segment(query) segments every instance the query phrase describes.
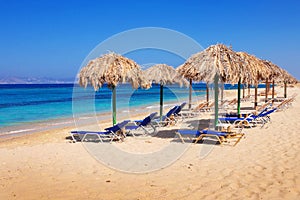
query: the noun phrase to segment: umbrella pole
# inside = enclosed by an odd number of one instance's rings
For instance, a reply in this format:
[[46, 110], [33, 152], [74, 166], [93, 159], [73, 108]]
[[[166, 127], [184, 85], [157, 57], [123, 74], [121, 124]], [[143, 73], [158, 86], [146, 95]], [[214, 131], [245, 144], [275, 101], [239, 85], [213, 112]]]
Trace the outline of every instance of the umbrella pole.
[[254, 108], [256, 110], [258, 104], [257, 100], [258, 92], [258, 83], [256, 83], [255, 86], [255, 95]]
[[250, 84], [248, 84], [248, 94], [250, 97], [250, 88], [251, 88]]
[[284, 98], [287, 98], [287, 82], [285, 80], [284, 85]]
[[214, 127], [215, 131], [218, 125], [218, 100], [219, 92], [218, 81], [219, 79], [217, 74], [216, 74], [214, 79], [214, 83], [215, 97], [215, 116]]
[[265, 95], [265, 102], [268, 102], [268, 77], [266, 80], [266, 85], [265, 88], [266, 86]]
[[241, 79], [239, 79], [238, 86], [238, 99], [237, 112], [239, 119], [240, 117], [240, 112], [241, 98], [240, 99], [241, 95], [240, 93], [241, 93], [240, 89], [241, 91]]
[[224, 82], [222, 82], [221, 91], [221, 101], [223, 104], [224, 98]]
[[258, 87], [259, 73], [257, 70], [257, 79], [255, 83], [255, 95], [254, 108], [256, 111], [258, 103], [257, 101], [258, 89]]
[[209, 87], [207, 82], [206, 87], [206, 99], [208, 105], [209, 102]]
[[112, 91], [113, 95], [112, 93], [113, 99], [112, 97], [112, 102], [113, 106], [112, 104], [113, 108], [113, 127], [116, 123], [116, 90], [115, 86], [112, 86]]
[[189, 89], [189, 109], [191, 109], [192, 101], [192, 79], [190, 79], [189, 82], [190, 82]]
[[243, 89], [243, 100], [245, 97], [245, 84], [242, 85]]
[[272, 85], [272, 102], [274, 102], [275, 90], [275, 82], [273, 78]]
[[160, 120], [162, 120], [163, 110], [163, 86], [164, 85], [160, 84]]

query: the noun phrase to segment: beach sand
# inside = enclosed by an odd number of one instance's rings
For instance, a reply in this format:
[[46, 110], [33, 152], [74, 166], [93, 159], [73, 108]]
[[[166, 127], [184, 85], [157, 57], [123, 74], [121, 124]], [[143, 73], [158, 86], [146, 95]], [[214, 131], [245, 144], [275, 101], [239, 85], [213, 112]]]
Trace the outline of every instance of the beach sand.
[[[285, 111], [273, 113], [271, 117], [272, 122], [263, 128], [244, 129], [246, 135], [236, 146], [228, 145], [217, 145], [206, 142], [188, 145], [182, 156], [176, 157], [175, 162], [161, 168], [149, 168], [156, 171], [144, 173], [135, 173], [123, 172], [110, 168], [96, 160], [87, 150], [86, 146], [81, 143], [70, 143], [68, 132], [76, 127], [67, 127], [60, 129], [47, 131], [10, 139], [5, 138], [0, 141], [0, 199], [144, 199], [292, 199], [300, 199], [300, 137], [299, 132], [300, 126], [298, 122], [300, 118], [300, 96], [297, 96], [293, 106]], [[123, 143], [117, 142], [106, 144], [96, 143], [96, 145], [110, 145], [127, 152], [137, 152], [141, 154], [145, 154], [156, 151], [164, 153], [164, 148], [168, 146], [173, 139], [173, 126], [167, 129], [169, 136], [161, 134], [143, 139], [127, 137]], [[299, 93], [299, 87], [289, 88], [289, 94]], [[236, 95], [236, 91], [227, 91], [226, 98]], [[277, 92], [281, 97], [283, 89], [278, 88]], [[186, 124], [182, 123], [178, 128], [184, 128]], [[117, 155], [112, 155], [113, 159], [118, 160]], [[91, 126], [79, 128], [96, 128]], [[126, 162], [120, 158], [119, 163]], [[176, 145], [184, 145], [177, 141]]]

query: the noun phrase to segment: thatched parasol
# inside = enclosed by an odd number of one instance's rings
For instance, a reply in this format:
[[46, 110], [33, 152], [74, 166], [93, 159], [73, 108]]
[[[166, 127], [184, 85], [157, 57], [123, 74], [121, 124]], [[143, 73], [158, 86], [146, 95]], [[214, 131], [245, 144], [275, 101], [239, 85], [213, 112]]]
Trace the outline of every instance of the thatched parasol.
[[250, 76], [254, 78], [252, 79], [254, 80], [250, 81], [250, 84], [255, 85], [255, 96], [254, 107], [256, 110], [257, 104], [257, 97], [258, 81], [260, 80], [264, 80], [268, 81], [268, 79], [271, 75], [272, 74], [272, 70], [266, 66], [264, 62], [255, 56], [253, 55], [251, 55], [245, 52], [237, 52], [237, 56], [238, 55], [243, 59], [245, 64], [246, 64], [248, 69], [248, 73], [252, 75]]
[[[209, 47], [203, 51], [193, 55], [182, 65], [177, 68], [177, 70], [181, 75], [190, 80], [196, 81], [215, 82], [215, 90], [218, 91], [218, 87], [217, 86], [218, 80], [215, 79], [217, 74], [222, 82], [235, 83], [239, 82], [239, 89], [238, 95], [240, 100], [240, 83], [253, 83], [253, 73], [249, 73], [249, 66], [247, 66], [243, 59], [238, 55], [232, 49], [225, 46], [226, 45], [218, 44]], [[218, 102], [217, 96], [218, 92], [216, 92], [215, 99], [215, 114], [216, 116], [215, 123], [217, 123], [218, 107]], [[240, 103], [238, 103], [238, 114], [240, 111]]]
[[160, 117], [162, 117], [163, 107], [163, 89], [164, 85], [171, 84], [179, 84], [180, 86], [184, 85], [186, 86], [188, 85], [188, 81], [184, 78], [179, 75], [174, 68], [168, 65], [164, 64], [158, 64], [149, 68], [145, 71], [145, 75], [150, 82], [153, 83], [160, 84]]
[[132, 60], [122, 56], [115, 53], [109, 53], [90, 61], [87, 65], [80, 70], [79, 77], [79, 82], [80, 86], [85, 87], [89, 84], [93, 86], [96, 91], [103, 86], [104, 83], [107, 83], [108, 87], [112, 89], [113, 97], [113, 125], [117, 124], [116, 123], [116, 86], [120, 83], [130, 82], [132, 85], [132, 87], [136, 89], [141, 86], [144, 88], [146, 88], [150, 86], [146, 81], [141, 70], [139, 65]]
[[235, 83], [241, 80], [241, 82], [251, 82], [252, 80], [251, 74], [246, 71], [247, 67], [243, 60], [231, 49], [222, 44], [218, 44], [209, 47], [203, 51], [193, 55], [182, 65], [177, 68], [178, 73], [179, 73], [186, 78], [194, 81], [198, 81], [213, 82], [215, 74], [218, 73], [222, 81], [231, 83]]
[[266, 60], [262, 60], [254, 56], [244, 52], [237, 52], [238, 55], [243, 59], [245, 63], [248, 67], [248, 73], [252, 73], [251, 74], [252, 77], [256, 77], [256, 78], [252, 80], [255, 81], [255, 103], [254, 107], [256, 108], [257, 104], [257, 88], [258, 82], [259, 80], [264, 81], [266, 81], [266, 90], [265, 94], [266, 100], [266, 102], [268, 98], [269, 86], [269, 81], [273, 81], [272, 86], [273, 84], [272, 91], [272, 99], [274, 99], [275, 87], [274, 89], [275, 81], [278, 82], [296, 83], [298, 81], [283, 69], [271, 62]]
[[267, 67], [272, 71], [272, 72], [269, 78], [271, 80], [273, 80], [272, 97], [273, 99], [274, 97], [274, 83], [275, 81], [281, 83], [283, 82], [284, 84], [284, 96], [286, 99], [287, 95], [287, 85], [288, 83], [292, 84], [296, 84], [298, 82], [296, 78], [295, 78], [286, 71], [270, 61], [266, 60], [262, 60], [266, 66]]

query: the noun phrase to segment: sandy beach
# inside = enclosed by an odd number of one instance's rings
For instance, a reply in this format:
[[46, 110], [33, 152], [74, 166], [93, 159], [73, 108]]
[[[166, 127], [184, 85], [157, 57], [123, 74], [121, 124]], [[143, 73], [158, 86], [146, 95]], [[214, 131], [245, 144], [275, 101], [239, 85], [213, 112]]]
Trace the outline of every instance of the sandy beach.
[[[79, 142], [71, 144], [69, 132], [78, 128], [91, 130], [97, 128], [93, 125], [76, 128], [72, 126], [32, 134], [15, 138], [5, 138], [0, 140], [0, 199], [151, 199], [298, 199], [300, 195], [300, 137], [298, 133], [300, 126], [298, 122], [300, 118], [300, 96], [298, 95], [290, 108], [284, 111], [276, 112], [271, 115], [271, 122], [262, 128], [244, 129], [245, 136], [234, 148], [231, 144], [218, 145], [207, 142], [195, 144], [183, 144], [178, 141], [174, 143], [178, 145], [186, 145], [186, 149], [181, 156], [177, 156], [174, 162], [159, 168], [150, 168], [155, 170], [143, 173], [136, 173], [124, 172], [113, 169], [95, 159], [89, 152], [86, 145]], [[182, 122], [179, 126], [166, 128], [170, 136], [159, 134], [155, 137], [149, 137], [142, 139], [131, 137], [126, 137], [124, 142], [114, 142], [110, 144], [93, 143], [90, 145], [110, 145], [122, 151], [143, 154], [152, 153], [156, 151], [161, 152], [174, 140], [175, 129], [186, 128], [186, 123]], [[226, 98], [230, 99], [237, 94], [235, 90], [226, 92]], [[298, 87], [288, 89], [289, 95], [300, 92]], [[277, 91], [278, 95], [282, 96], [283, 89], [278, 87]], [[149, 113], [141, 113], [136, 119], [141, 118]], [[251, 101], [243, 104], [241, 106], [252, 105]], [[100, 124], [104, 128], [109, 122]], [[113, 155], [114, 160], [118, 160], [117, 155]], [[120, 165], [127, 160], [119, 160]], [[209, 116], [207, 114], [198, 118]]]

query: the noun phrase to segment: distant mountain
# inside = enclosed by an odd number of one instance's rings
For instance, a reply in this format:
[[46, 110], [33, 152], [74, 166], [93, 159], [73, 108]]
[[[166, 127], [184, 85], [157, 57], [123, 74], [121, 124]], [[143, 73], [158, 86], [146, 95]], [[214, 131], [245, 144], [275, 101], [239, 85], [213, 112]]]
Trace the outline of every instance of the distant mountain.
[[58, 79], [46, 77], [0, 77], [0, 84], [57, 84], [70, 83], [74, 83], [74, 78], [68, 78]]

